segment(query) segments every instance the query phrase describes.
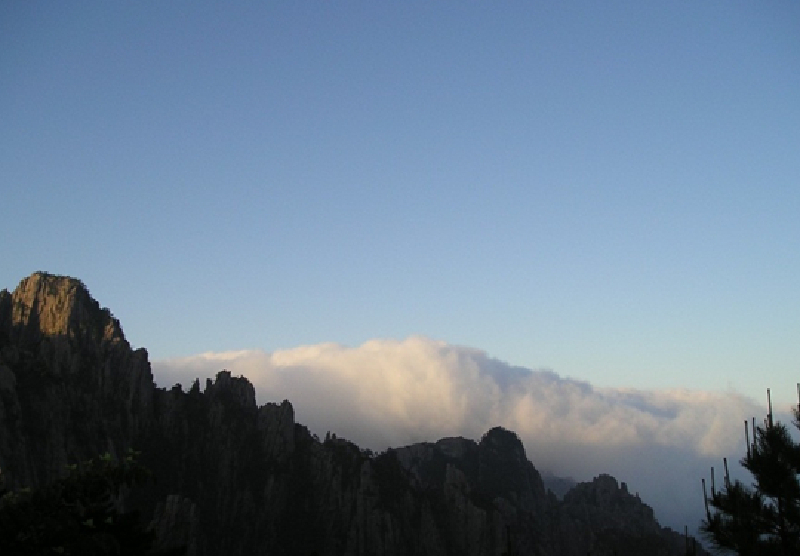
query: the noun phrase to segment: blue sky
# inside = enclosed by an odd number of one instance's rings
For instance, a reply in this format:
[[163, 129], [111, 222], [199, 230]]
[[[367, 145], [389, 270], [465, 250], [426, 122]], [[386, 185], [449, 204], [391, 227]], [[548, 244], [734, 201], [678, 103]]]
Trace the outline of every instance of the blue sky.
[[800, 5], [796, 2], [507, 2], [501, 3], [361, 2], [206, 2], [33, 2], [0, 4], [0, 186], [2, 193], [0, 286], [11, 289], [35, 269], [76, 276], [121, 320], [128, 339], [156, 359], [235, 349], [273, 350], [329, 341], [355, 346], [373, 338], [423, 336], [479, 348], [502, 360], [607, 386], [733, 389], [760, 399], [766, 386], [792, 402], [800, 371]]

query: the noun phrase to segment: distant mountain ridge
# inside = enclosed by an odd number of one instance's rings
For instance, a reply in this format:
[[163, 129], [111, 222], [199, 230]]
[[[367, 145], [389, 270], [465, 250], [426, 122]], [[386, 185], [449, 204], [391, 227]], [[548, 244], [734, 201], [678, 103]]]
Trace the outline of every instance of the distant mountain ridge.
[[563, 499], [564, 495], [572, 489], [578, 483], [570, 477], [561, 477], [555, 475], [551, 472], [545, 470], [542, 474], [542, 479], [546, 489], [554, 493], [559, 500]]
[[131, 495], [128, 503], [143, 509], [164, 546], [184, 543], [192, 554], [449, 555], [634, 555], [684, 555], [685, 537], [658, 525], [651, 508], [606, 474], [557, 495], [548, 491], [515, 433], [496, 426], [478, 441], [455, 437], [393, 449], [376, 455], [334, 435], [320, 440], [295, 421], [291, 403], [256, 405], [253, 385], [222, 370], [201, 389], [199, 379], [188, 390], [155, 388], [146, 349], [132, 350], [111, 311], [101, 308], [78, 279], [37, 272], [21, 282], [14, 292], [0, 291], [0, 468], [7, 487], [40, 487], [60, 477], [66, 465], [107, 452], [118, 458], [132, 447], [142, 451], [143, 463], [153, 471], [159, 482]]

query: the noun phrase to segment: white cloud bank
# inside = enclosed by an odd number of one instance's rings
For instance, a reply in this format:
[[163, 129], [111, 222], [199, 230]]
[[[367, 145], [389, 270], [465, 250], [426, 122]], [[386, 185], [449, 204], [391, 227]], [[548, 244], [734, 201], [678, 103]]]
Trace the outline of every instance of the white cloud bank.
[[415, 336], [402, 341], [374, 340], [355, 348], [326, 343], [275, 352], [247, 351], [203, 354], [186, 358], [154, 361], [153, 373], [161, 387], [179, 383], [187, 386], [196, 378], [212, 377], [223, 368], [248, 378], [256, 388], [258, 403], [292, 401], [297, 420], [321, 436], [328, 431], [375, 450], [449, 436], [463, 436], [476, 439], [496, 424], [516, 431], [525, 444], [527, 455], [537, 468], [585, 481], [602, 472], [613, 474], [654, 507], [661, 522], [680, 530], [686, 525], [693, 529], [701, 518], [703, 506], [700, 479], [709, 475], [709, 466], [721, 467], [722, 456], [735, 463], [744, 452], [743, 421], [754, 416], [761, 418], [766, 411], [751, 400], [736, 394], [681, 390], [642, 390], [595, 388], [585, 382], [562, 378], [552, 372], [514, 367], [488, 356], [484, 352]]

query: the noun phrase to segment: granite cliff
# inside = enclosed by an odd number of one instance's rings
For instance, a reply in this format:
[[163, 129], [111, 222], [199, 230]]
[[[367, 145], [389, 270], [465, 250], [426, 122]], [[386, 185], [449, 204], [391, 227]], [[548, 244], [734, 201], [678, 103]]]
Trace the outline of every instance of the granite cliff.
[[102, 309], [79, 280], [38, 272], [22, 281], [13, 293], [0, 291], [0, 469], [7, 488], [41, 487], [60, 477], [68, 464], [104, 453], [120, 458], [130, 447], [142, 452], [142, 463], [154, 472], [156, 483], [130, 493], [126, 502], [143, 510], [162, 547], [184, 545], [190, 554], [413, 555], [634, 555], [684, 555], [684, 536], [659, 526], [650, 508], [607, 474], [575, 486], [560, 499], [547, 489], [514, 432], [496, 427], [477, 441], [457, 437], [393, 449], [376, 455], [334, 435], [321, 441], [296, 421], [289, 401], [257, 406], [252, 384], [223, 370], [201, 387], [199, 379], [189, 390], [156, 388], [145, 349], [132, 350], [110, 310]]

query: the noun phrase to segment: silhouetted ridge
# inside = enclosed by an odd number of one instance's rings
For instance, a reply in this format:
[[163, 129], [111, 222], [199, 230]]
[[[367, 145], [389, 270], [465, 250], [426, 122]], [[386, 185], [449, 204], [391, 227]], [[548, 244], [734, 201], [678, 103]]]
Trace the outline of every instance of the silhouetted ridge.
[[145, 349], [132, 350], [111, 312], [98, 304], [79, 280], [39, 272], [22, 281], [14, 292], [0, 291], [0, 468], [7, 487], [42, 487], [63, 475], [66, 465], [108, 452], [118, 459], [131, 448], [142, 451], [141, 462], [155, 473], [156, 484], [131, 492], [123, 503], [141, 509], [156, 532], [160, 549], [187, 546], [189, 555], [242, 554], [353, 556], [446, 555], [496, 556], [510, 552], [523, 555], [568, 556], [631, 554], [682, 555], [683, 537], [658, 526], [651, 509], [606, 475], [572, 489], [561, 502], [547, 492], [516, 433], [496, 426], [478, 442], [460, 437], [396, 448], [376, 455], [332, 434], [321, 441], [296, 420], [289, 401], [257, 406], [252, 383], [223, 369], [201, 389], [199, 377], [188, 390], [155, 388]]

